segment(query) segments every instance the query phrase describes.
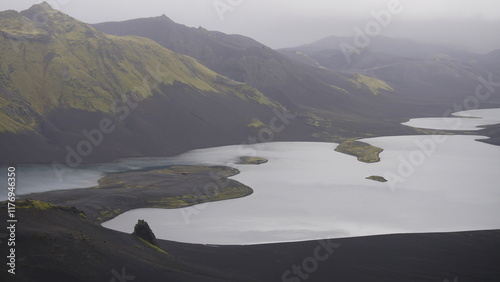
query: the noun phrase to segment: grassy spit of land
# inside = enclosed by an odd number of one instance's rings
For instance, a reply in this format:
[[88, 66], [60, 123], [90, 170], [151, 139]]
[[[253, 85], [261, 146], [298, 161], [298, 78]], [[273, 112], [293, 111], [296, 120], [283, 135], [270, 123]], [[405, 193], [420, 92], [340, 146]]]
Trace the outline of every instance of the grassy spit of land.
[[363, 142], [357, 141], [344, 141], [336, 147], [335, 151], [357, 157], [358, 161], [369, 163], [379, 162], [380, 160], [379, 154], [383, 151], [383, 149]]
[[85, 213], [90, 221], [96, 223], [101, 223], [129, 210], [140, 208], [164, 208], [168, 209], [185, 207], [203, 203], [243, 197], [254, 193], [251, 188], [237, 181], [227, 178], [239, 173], [238, 169], [222, 166], [174, 166], [166, 168], [143, 171], [135, 171], [110, 174], [99, 180], [99, 185], [91, 188], [53, 191], [28, 195], [28, 197], [55, 205], [75, 207]]

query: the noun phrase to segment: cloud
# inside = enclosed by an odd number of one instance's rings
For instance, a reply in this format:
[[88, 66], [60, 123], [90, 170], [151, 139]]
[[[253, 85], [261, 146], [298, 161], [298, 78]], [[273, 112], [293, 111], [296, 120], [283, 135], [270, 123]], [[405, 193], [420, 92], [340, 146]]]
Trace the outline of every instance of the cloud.
[[[464, 45], [480, 52], [500, 48], [500, 39], [494, 37], [500, 27], [500, 1], [496, 0], [369, 0], [352, 0], [348, 1], [332, 0], [217, 0], [106, 0], [46, 0], [54, 7], [80, 20], [90, 23], [127, 20], [136, 18], [157, 16], [164, 14], [179, 23], [195, 27], [202, 26], [206, 28], [232, 34], [236, 33], [246, 35], [274, 48], [287, 47], [308, 43], [327, 36], [334, 35], [346, 36], [353, 35], [355, 26], [362, 27], [372, 19], [372, 13], [385, 9], [391, 1], [399, 1], [404, 8], [403, 12], [393, 17], [392, 24], [383, 30], [382, 35], [401, 36], [421, 40], [458, 45]], [[0, 10], [11, 9], [21, 10], [41, 1], [25, 0], [1, 0]], [[222, 21], [213, 4], [217, 1], [229, 6], [230, 10], [226, 11]]]

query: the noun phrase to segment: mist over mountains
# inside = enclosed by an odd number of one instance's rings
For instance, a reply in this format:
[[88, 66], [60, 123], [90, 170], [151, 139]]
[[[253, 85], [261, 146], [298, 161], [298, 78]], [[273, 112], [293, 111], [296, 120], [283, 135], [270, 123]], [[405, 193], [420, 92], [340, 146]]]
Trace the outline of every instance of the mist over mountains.
[[393, 39], [379, 36], [370, 41], [367, 47], [356, 48], [352, 44], [357, 39], [333, 36], [312, 43], [292, 48], [278, 50], [294, 60], [339, 71], [354, 73], [361, 73], [378, 78], [389, 83], [404, 93], [412, 92], [421, 99], [432, 98], [432, 96], [448, 97], [466, 95], [478, 78], [487, 77], [493, 74], [497, 75], [500, 67], [495, 62], [498, 50], [484, 55], [472, 53], [438, 45], [425, 44], [406, 39]]
[[[213, 1], [198, 0], [182, 1], [173, 0], [144, 2], [109, 0], [105, 2], [94, 0], [85, 1], [51, 0], [52, 7], [87, 23], [97, 23], [111, 21], [122, 21], [137, 18], [144, 18], [158, 16], [164, 13], [176, 22], [195, 27], [201, 26], [210, 30], [215, 30], [230, 34], [242, 34], [255, 39], [274, 49], [292, 47], [315, 41], [331, 35], [346, 36], [354, 36], [356, 27], [362, 28], [374, 18], [372, 14], [387, 10], [390, 3], [398, 4], [403, 9], [392, 15], [390, 24], [382, 30], [382, 35], [394, 38], [408, 38], [428, 44], [440, 44], [482, 54], [486, 54], [500, 47], [500, 39], [496, 35], [500, 24], [499, 3], [493, 0], [483, 0], [478, 2], [446, 0], [439, 1], [429, 0], [414, 1], [410, 0], [382, 0], [370, 1], [356, 0], [347, 2], [318, 0], [313, 5], [303, 1], [276, 0], [230, 1], [223, 0]], [[13, 9], [20, 11], [37, 2], [6, 0], [0, 3], [0, 10]]]

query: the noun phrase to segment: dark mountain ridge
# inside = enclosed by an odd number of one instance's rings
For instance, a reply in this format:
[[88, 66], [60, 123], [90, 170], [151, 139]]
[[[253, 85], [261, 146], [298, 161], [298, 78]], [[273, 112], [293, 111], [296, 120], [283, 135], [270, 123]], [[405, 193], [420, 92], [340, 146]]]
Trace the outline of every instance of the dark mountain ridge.
[[401, 95], [403, 91], [413, 94], [412, 90], [383, 81], [366, 73], [360, 75], [360, 72], [344, 73], [312, 64], [308, 65], [297, 62], [278, 52], [252, 39], [239, 35], [229, 35], [201, 28], [191, 28], [174, 22], [165, 16], [116, 22], [101, 23], [92, 25], [101, 31], [119, 36], [128, 35], [147, 37], [172, 50], [195, 58], [208, 67], [236, 81], [246, 83], [258, 89], [267, 96], [279, 102], [299, 116], [299, 119], [311, 127], [320, 130], [314, 136], [324, 141], [335, 141], [364, 136], [404, 134], [410, 132], [400, 126], [399, 122], [418, 115], [441, 115], [453, 102], [447, 97], [434, 96], [432, 105], [417, 95]]
[[[119, 37], [107, 35], [52, 8], [44, 2], [20, 13], [9, 11], [0, 13], [0, 66], [0, 132], [2, 163], [36, 163], [65, 162], [76, 150], [82, 162], [101, 162], [123, 157], [172, 155], [196, 148], [242, 143], [264, 126], [279, 113], [283, 114], [286, 110], [283, 106], [270, 100], [259, 91], [249, 86], [224, 77], [207, 68], [192, 58], [177, 54], [148, 39], [135, 37]], [[311, 130], [300, 123], [293, 123], [290, 130], [280, 135], [282, 139], [312, 136]], [[42, 16], [45, 21], [32, 20]]]
[[[351, 91], [356, 94], [363, 93], [362, 89], [356, 89], [354, 84], [341, 74], [302, 67], [266, 46], [252, 39], [239, 35], [229, 35], [200, 28], [191, 28], [174, 22], [165, 16], [151, 18], [139, 19], [127, 21], [96, 24], [92, 26], [106, 33], [117, 35], [134, 35], [149, 38], [169, 49], [195, 58], [208, 67], [239, 82], [246, 83], [258, 89], [270, 97], [289, 107], [300, 107], [304, 105], [318, 107], [323, 106], [323, 101], [315, 101], [314, 98], [322, 92], [327, 92], [334, 99], [338, 99], [345, 95], [340, 89], [331, 89], [328, 84], [332, 84], [346, 91]], [[319, 79], [314, 75], [321, 72], [330, 76]], [[315, 87], [317, 93], [311, 94], [311, 85]]]
[[[370, 136], [414, 134], [415, 130], [399, 125], [402, 121], [419, 116], [440, 116], [465, 94], [470, 95], [478, 83], [474, 65], [465, 68], [463, 63], [445, 58], [411, 60], [393, 55], [380, 56], [370, 52], [355, 63], [355, 68], [341, 69], [346, 73], [312, 64], [305, 65], [273, 50], [252, 39], [239, 35], [231, 35], [177, 24], [165, 16], [89, 26], [53, 9], [46, 2], [21, 12], [7, 11], [0, 14], [1, 47], [0, 94], [0, 134], [2, 145], [3, 163], [39, 163], [67, 161], [68, 157], [80, 148], [82, 162], [102, 162], [124, 157], [174, 155], [190, 149], [243, 143], [270, 126], [270, 122], [290, 110], [295, 119], [286, 126], [286, 130], [272, 136], [272, 140], [317, 141], [340, 141]], [[89, 152], [81, 149], [90, 142], [88, 132], [93, 132], [98, 140]], [[112, 133], [96, 132], [103, 120], [112, 125]], [[480, 106], [492, 106], [496, 100], [491, 99]]]

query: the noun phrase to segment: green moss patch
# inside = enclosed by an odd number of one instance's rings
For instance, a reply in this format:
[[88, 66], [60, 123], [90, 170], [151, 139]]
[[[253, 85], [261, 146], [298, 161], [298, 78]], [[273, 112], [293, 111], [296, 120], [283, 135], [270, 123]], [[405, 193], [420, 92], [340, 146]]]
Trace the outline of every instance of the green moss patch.
[[369, 163], [379, 162], [380, 160], [379, 154], [383, 151], [383, 149], [363, 142], [357, 141], [345, 141], [337, 146], [335, 151], [357, 157], [358, 161]]
[[23, 201], [18, 201], [17, 204], [17, 208], [35, 209], [41, 211], [56, 208], [57, 206], [44, 202], [36, 200], [27, 200]]
[[361, 74], [358, 74], [354, 75], [351, 81], [353, 81], [358, 88], [360, 88], [363, 86], [368, 88], [373, 95], [378, 95], [383, 91], [394, 92], [395, 90], [386, 83], [383, 81], [375, 78], [369, 77]]
[[263, 123], [259, 120], [255, 118], [254, 118], [251, 123], [250, 122], [247, 126], [251, 128], [258, 128], [265, 127], [265, 124]]
[[141, 242], [157, 251], [161, 253], [169, 255], [168, 254], [168, 253], [162, 249], [155, 245], [151, 243], [136, 235], [134, 236], [141, 241]]
[[20, 201], [16, 201], [16, 208], [23, 209], [31, 209], [39, 211], [45, 211], [55, 209], [66, 211], [79, 215], [82, 220], [86, 220], [87, 218], [86, 214], [82, 211], [74, 207], [64, 206], [54, 205], [43, 201], [28, 199]]
[[166, 197], [150, 200], [146, 203], [148, 207], [157, 208], [164, 208], [169, 209], [182, 208], [204, 203], [209, 202], [219, 201], [244, 197], [252, 194], [254, 192], [251, 188], [244, 185], [227, 186], [227, 187], [223, 185], [219, 187], [215, 185], [211, 187], [218, 187], [215, 189], [209, 189], [208, 194], [204, 191], [198, 191], [191, 193], [179, 196], [172, 196]]
[[113, 210], [108, 207], [105, 207], [100, 210], [99, 211], [99, 216], [97, 217], [98, 219], [103, 221], [114, 218], [115, 217], [122, 213], [122, 210], [120, 209]]
[[[2, 12], [0, 18], [0, 85], [3, 93], [12, 93], [7, 96], [0, 94], [0, 132], [18, 133], [27, 130], [37, 130], [37, 126], [43, 117], [55, 109], [76, 109], [91, 112], [99, 112], [115, 115], [114, 101], [126, 101], [126, 94], [133, 93], [142, 100], [161, 93], [168, 96], [162, 87], [180, 83], [196, 90], [201, 95], [223, 95], [283, 110], [281, 105], [268, 99], [263, 93], [247, 85], [235, 82], [222, 84], [218, 82], [220, 76], [193, 58], [175, 53], [149, 39], [133, 36], [119, 36], [107, 35], [96, 30], [92, 27], [48, 7], [43, 8], [37, 7], [28, 12], [35, 15], [42, 10], [47, 19], [42, 29], [29, 17], [25, 17], [14, 11]], [[261, 126], [261, 123], [252, 121], [251, 126]]]

